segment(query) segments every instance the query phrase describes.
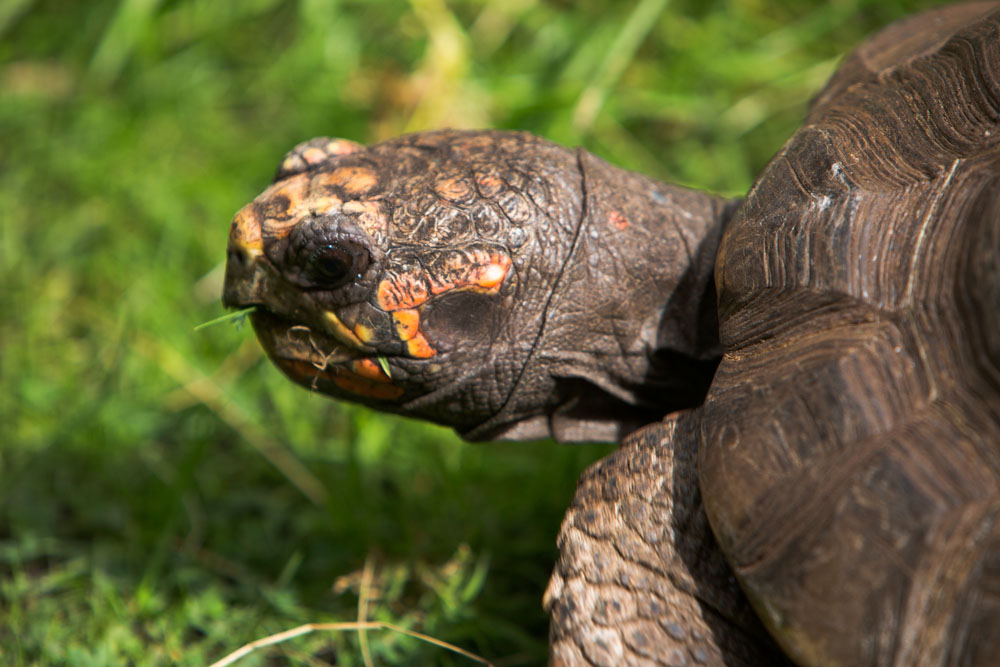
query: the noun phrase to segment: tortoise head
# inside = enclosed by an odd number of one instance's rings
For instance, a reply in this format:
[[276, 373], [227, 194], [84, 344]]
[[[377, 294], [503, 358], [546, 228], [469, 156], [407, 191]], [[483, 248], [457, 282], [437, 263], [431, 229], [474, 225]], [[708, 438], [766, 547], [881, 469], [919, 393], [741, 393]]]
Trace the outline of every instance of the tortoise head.
[[[637, 286], [630, 276], [649, 274], [645, 266], [658, 260], [636, 244], [623, 207], [603, 213], [604, 226], [623, 237], [635, 266], [623, 280], [596, 278], [605, 263], [617, 263], [626, 249], [609, 253], [585, 249], [581, 234], [592, 243], [585, 168], [578, 153], [523, 133], [446, 131], [411, 135], [367, 148], [345, 140], [321, 138], [299, 145], [283, 160], [273, 184], [235, 216], [231, 226], [223, 301], [227, 307], [256, 307], [250, 322], [269, 357], [288, 377], [310, 389], [385, 410], [449, 425], [471, 439], [494, 437], [534, 438], [552, 435], [551, 416], [571, 403], [581, 409], [580, 396], [618, 395], [634, 403], [631, 392], [651, 375], [649, 359], [630, 358], [606, 363], [629, 346], [654, 349], [666, 295], [626, 298]], [[628, 308], [631, 319], [645, 323], [646, 331], [627, 333], [627, 346], [601, 333], [615, 308]], [[624, 382], [607, 368], [629, 364], [636, 378]], [[606, 410], [608, 423], [620, 424], [623, 413], [613, 400]], [[592, 275], [588, 286], [569, 279], [581, 264]], [[657, 415], [646, 413], [634, 416], [637, 425]], [[562, 439], [595, 439], [590, 431]], [[655, 291], [658, 284], [647, 280], [640, 285]], [[670, 273], [683, 275], [687, 262]]]

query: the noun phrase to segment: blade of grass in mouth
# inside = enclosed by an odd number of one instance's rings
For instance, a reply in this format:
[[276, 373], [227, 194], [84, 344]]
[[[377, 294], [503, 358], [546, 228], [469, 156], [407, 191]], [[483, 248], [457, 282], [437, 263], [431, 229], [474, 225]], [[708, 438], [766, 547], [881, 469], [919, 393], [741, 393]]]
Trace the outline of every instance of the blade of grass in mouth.
[[236, 320], [244, 317], [248, 314], [256, 310], [257, 306], [252, 306], [250, 307], [229, 313], [200, 324], [194, 327], [195, 332], [210, 326]]

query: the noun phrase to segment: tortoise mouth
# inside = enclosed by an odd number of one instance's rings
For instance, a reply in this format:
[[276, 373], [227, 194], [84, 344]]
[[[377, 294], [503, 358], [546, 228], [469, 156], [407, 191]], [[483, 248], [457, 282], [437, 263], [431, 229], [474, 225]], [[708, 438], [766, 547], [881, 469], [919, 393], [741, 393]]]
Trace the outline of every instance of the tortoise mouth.
[[356, 400], [360, 398], [383, 400], [395, 400], [401, 398], [406, 391], [395, 383], [386, 371], [390, 366], [384, 356], [350, 348], [327, 333], [292, 320], [260, 305], [249, 316], [258, 340], [273, 363], [288, 377], [299, 384], [315, 391]]

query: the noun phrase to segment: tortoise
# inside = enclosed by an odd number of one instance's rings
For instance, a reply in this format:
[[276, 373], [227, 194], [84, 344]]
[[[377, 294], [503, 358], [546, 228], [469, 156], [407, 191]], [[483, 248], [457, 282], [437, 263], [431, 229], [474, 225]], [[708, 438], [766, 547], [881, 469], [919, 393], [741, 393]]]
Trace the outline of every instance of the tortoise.
[[451, 426], [467, 440], [553, 438], [563, 442], [624, 439], [622, 447], [585, 472], [559, 535], [560, 556], [544, 600], [551, 617], [551, 659], [556, 664], [1000, 665], [1000, 3], [981, 3], [937, 9], [891, 25], [851, 53], [815, 99], [803, 126], [769, 163], [744, 199], [735, 201], [662, 183], [523, 132], [443, 130], [410, 135], [367, 147], [342, 139], [318, 138], [299, 145], [284, 158], [270, 187], [237, 214], [231, 226], [223, 300], [228, 307], [255, 307], [251, 324], [271, 360], [291, 379], [315, 391]]

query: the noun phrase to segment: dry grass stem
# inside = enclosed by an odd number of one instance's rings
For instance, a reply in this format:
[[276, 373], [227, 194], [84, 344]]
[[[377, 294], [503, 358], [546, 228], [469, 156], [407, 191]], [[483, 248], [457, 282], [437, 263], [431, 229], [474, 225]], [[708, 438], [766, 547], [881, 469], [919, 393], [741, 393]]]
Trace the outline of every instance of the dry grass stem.
[[[368, 606], [371, 590], [372, 581], [374, 574], [374, 563], [370, 552], [365, 560], [359, 592], [358, 603], [358, 615], [357, 622], [360, 624], [367, 622]], [[364, 662], [365, 667], [373, 667], [373, 663], [367, 636], [365, 630], [359, 628], [358, 633], [359, 644]]]
[[260, 649], [287, 641], [294, 638], [319, 631], [343, 631], [390, 630], [412, 637], [458, 654], [484, 665], [493, 667], [493, 663], [488, 660], [459, 647], [421, 633], [384, 622], [370, 622], [309, 623], [250, 642], [211, 665], [210, 667], [225, 667]]

